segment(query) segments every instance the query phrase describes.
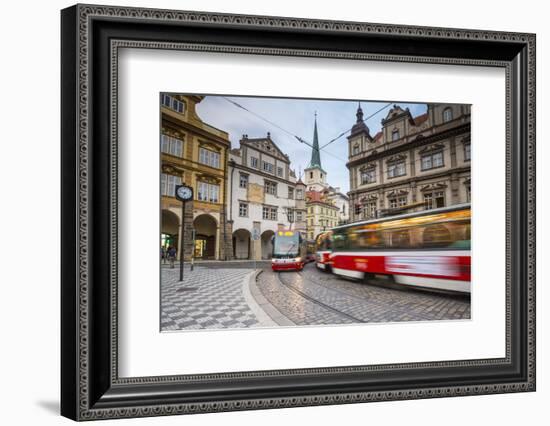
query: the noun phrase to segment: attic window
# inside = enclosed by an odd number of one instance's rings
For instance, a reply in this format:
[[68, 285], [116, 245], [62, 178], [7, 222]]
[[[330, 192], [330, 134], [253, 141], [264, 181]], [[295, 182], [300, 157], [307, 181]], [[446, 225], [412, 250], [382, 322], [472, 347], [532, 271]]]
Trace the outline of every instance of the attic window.
[[443, 112], [443, 122], [448, 122], [452, 120], [453, 118], [452, 109], [448, 107], [449, 108], [445, 108]]
[[359, 152], [359, 145], [354, 145], [353, 150], [353, 155], [357, 155]]
[[396, 129], [392, 131], [392, 141], [394, 141], [398, 140], [400, 136], [399, 134], [399, 130], [397, 129]]

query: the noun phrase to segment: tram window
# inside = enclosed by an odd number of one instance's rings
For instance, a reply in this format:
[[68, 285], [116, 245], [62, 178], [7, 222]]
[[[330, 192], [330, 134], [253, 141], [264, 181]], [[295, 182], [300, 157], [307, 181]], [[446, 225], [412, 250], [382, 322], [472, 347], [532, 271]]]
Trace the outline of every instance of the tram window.
[[379, 248], [384, 246], [384, 240], [382, 232], [374, 230], [366, 230], [364, 229], [356, 233], [356, 237], [355, 242], [357, 248], [364, 249], [368, 249]]
[[449, 230], [443, 225], [439, 224], [435, 224], [426, 226], [423, 232], [423, 246], [427, 248], [436, 247], [444, 247], [450, 245], [452, 242], [451, 234]]
[[335, 233], [333, 237], [333, 247], [336, 251], [338, 249], [342, 249], [346, 248], [346, 237], [345, 233]]
[[402, 229], [403, 230], [398, 230], [391, 233], [389, 241], [389, 246], [393, 248], [409, 248], [411, 244], [410, 241], [410, 235], [408, 230]]
[[470, 249], [471, 244], [471, 230], [469, 222], [463, 222], [461, 223], [457, 223], [455, 229], [453, 233], [453, 241], [451, 245], [452, 248], [463, 249]]

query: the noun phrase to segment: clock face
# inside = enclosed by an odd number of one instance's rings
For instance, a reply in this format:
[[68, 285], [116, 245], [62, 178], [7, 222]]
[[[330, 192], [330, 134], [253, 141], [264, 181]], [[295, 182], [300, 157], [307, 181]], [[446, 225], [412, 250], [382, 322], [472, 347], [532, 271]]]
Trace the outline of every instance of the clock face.
[[179, 187], [177, 191], [177, 194], [180, 199], [187, 200], [191, 199], [192, 195], [192, 192], [190, 188], [188, 187]]

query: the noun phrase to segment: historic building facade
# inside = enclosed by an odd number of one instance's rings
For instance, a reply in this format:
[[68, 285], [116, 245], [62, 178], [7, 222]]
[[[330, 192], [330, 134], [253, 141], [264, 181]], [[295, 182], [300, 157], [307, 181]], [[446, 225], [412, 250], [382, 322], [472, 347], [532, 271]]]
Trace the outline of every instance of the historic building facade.
[[312, 190], [306, 192], [307, 220], [307, 231], [306, 236], [307, 240], [312, 241], [321, 233], [333, 227], [338, 225], [339, 221], [338, 217], [339, 211], [338, 207], [335, 204], [328, 196], [328, 191], [325, 190], [321, 191]]
[[[226, 221], [227, 191], [226, 193], [227, 160], [230, 144], [227, 133], [203, 122], [196, 112], [196, 105], [203, 100], [204, 96], [189, 96], [162, 94], [160, 107], [161, 113], [161, 243], [163, 247], [176, 246], [179, 259], [182, 251], [181, 230], [185, 227], [184, 257], [187, 261], [192, 255], [197, 259], [224, 260], [231, 254], [231, 234]], [[175, 187], [183, 183], [194, 188], [194, 200], [187, 203], [185, 217], [181, 218], [181, 203], [175, 197]]]
[[[239, 148], [231, 150], [229, 155], [227, 199], [228, 222], [232, 237], [232, 257], [236, 259], [270, 259], [272, 254], [271, 239], [278, 229], [305, 229], [305, 185], [297, 180], [294, 172], [290, 167], [290, 161], [287, 155], [282, 152], [271, 138], [270, 132], [263, 138], [249, 138], [247, 134], [242, 137]], [[257, 240], [253, 239], [254, 232], [261, 237]]]
[[363, 112], [360, 104], [356, 114], [357, 119], [348, 138], [349, 157], [347, 165], [350, 177], [350, 220], [354, 221], [400, 213], [406, 211], [428, 209], [470, 202], [470, 160], [470, 105], [429, 104], [426, 113], [413, 117], [408, 109], [403, 109], [397, 105], [393, 106], [382, 123], [382, 130], [373, 136], [363, 120]]

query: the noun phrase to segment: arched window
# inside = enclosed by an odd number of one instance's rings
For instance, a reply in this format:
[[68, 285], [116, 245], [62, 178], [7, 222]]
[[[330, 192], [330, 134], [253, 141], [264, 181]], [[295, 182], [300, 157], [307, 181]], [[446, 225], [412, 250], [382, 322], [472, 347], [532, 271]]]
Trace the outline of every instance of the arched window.
[[453, 118], [452, 110], [450, 107], [443, 109], [443, 122], [448, 122], [452, 120]]

